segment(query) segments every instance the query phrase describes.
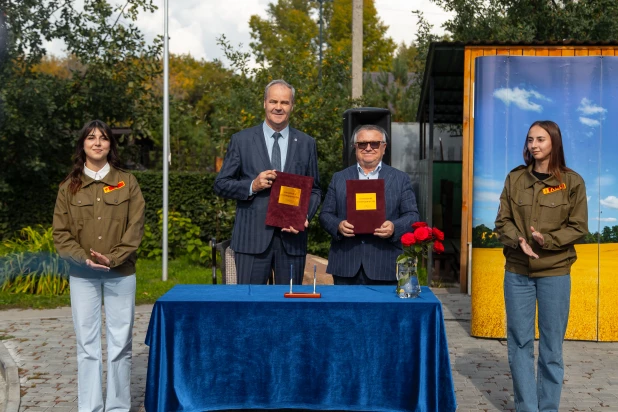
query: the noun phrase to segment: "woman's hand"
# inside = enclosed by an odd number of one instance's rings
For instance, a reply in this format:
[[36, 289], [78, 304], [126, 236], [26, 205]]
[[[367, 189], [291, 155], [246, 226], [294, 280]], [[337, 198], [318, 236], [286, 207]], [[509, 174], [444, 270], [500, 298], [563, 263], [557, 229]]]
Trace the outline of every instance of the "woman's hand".
[[110, 262], [110, 260], [106, 257], [100, 253], [95, 251], [92, 249], [90, 249], [91, 255], [98, 263], [99, 264], [105, 267], [109, 270]]
[[522, 250], [525, 254], [535, 259], [538, 259], [539, 257], [538, 255], [534, 253], [532, 249], [525, 239], [523, 237], [519, 237], [519, 243]]
[[537, 241], [537, 243], [541, 246], [543, 246], [545, 242], [543, 235], [539, 232], [534, 229], [535, 228], [531, 226], [532, 233], [533, 239]]
[[90, 259], [87, 259], [86, 262], [87, 267], [94, 270], [99, 271], [109, 272], [110, 270], [111, 269], [107, 266], [95, 263]]

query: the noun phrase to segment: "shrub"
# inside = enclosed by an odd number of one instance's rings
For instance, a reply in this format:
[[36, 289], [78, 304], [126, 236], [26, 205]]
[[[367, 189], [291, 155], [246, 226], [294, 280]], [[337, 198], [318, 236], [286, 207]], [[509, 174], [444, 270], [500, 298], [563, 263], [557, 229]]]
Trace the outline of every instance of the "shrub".
[[69, 290], [68, 273], [68, 264], [57, 254], [53, 243], [52, 228], [46, 228], [40, 225], [37, 229], [26, 227], [20, 231], [20, 236], [14, 239], [10, 239], [3, 242], [3, 256], [0, 256], [0, 289], [7, 292], [54, 295], [67, 294]]
[[[192, 223], [191, 219], [184, 217], [178, 212], [170, 211], [168, 217], [168, 255], [170, 259], [187, 258], [190, 262], [208, 265], [211, 261], [210, 255], [211, 251], [210, 245], [199, 238], [200, 228], [196, 225]], [[147, 224], [145, 225], [144, 234], [139, 250], [139, 255], [146, 258], [152, 258], [160, 260], [162, 255], [162, 235], [163, 221], [162, 210], [158, 210], [158, 225], [154, 226]]]

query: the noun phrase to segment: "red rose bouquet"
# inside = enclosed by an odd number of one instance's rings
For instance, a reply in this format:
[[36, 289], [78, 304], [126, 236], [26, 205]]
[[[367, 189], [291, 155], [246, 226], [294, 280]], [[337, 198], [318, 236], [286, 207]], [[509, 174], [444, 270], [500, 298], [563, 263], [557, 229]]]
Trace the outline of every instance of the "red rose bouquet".
[[[444, 252], [444, 246], [442, 242], [444, 239], [444, 233], [439, 229], [435, 227], [431, 228], [424, 222], [417, 222], [412, 225], [413, 231], [405, 234], [401, 237], [403, 252], [397, 259], [397, 264], [402, 264], [411, 261], [412, 259], [414, 266], [428, 256], [428, 252], [430, 248], [436, 253], [440, 253]], [[419, 280], [422, 284], [426, 284], [426, 270], [425, 273], [419, 273]]]

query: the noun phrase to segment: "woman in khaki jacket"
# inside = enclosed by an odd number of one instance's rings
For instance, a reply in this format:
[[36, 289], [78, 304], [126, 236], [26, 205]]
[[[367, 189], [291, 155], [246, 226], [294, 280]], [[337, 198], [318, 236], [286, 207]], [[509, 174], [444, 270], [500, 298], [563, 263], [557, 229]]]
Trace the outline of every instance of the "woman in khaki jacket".
[[[553, 121], [538, 121], [533, 123], [528, 132], [523, 153], [526, 166], [520, 166], [509, 173], [500, 200], [500, 207], [495, 225], [506, 256], [504, 291], [507, 320], [508, 358], [513, 380], [516, 411], [558, 411], [564, 372], [562, 348], [570, 307], [570, 268], [577, 258], [573, 244], [588, 232], [588, 219], [586, 189], [582, 178], [566, 166], [560, 129]], [[538, 304], [539, 356], [536, 378], [534, 365], [535, 311]]]
[[[54, 212], [53, 225], [54, 242], [59, 255], [70, 263], [70, 286], [72, 313], [77, 342], [78, 384], [78, 411], [129, 411], [131, 407], [130, 384], [132, 352], [132, 335], [136, 282], [135, 272], [136, 252], [143, 234], [145, 202], [135, 177], [120, 168], [116, 142], [109, 127], [98, 119], [86, 124], [81, 132], [75, 152], [73, 169], [60, 186]], [[103, 298], [106, 318], [107, 364], [107, 397], [104, 405], [102, 392], [101, 308]]]

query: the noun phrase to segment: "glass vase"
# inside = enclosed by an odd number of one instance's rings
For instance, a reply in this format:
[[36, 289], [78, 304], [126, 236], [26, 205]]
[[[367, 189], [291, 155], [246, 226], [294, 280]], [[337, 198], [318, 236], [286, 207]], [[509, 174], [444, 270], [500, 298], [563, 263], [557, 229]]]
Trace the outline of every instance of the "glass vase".
[[417, 258], [398, 258], [397, 269], [397, 280], [398, 282], [396, 292], [400, 298], [415, 298], [420, 295], [421, 289], [418, 278], [417, 267]]

